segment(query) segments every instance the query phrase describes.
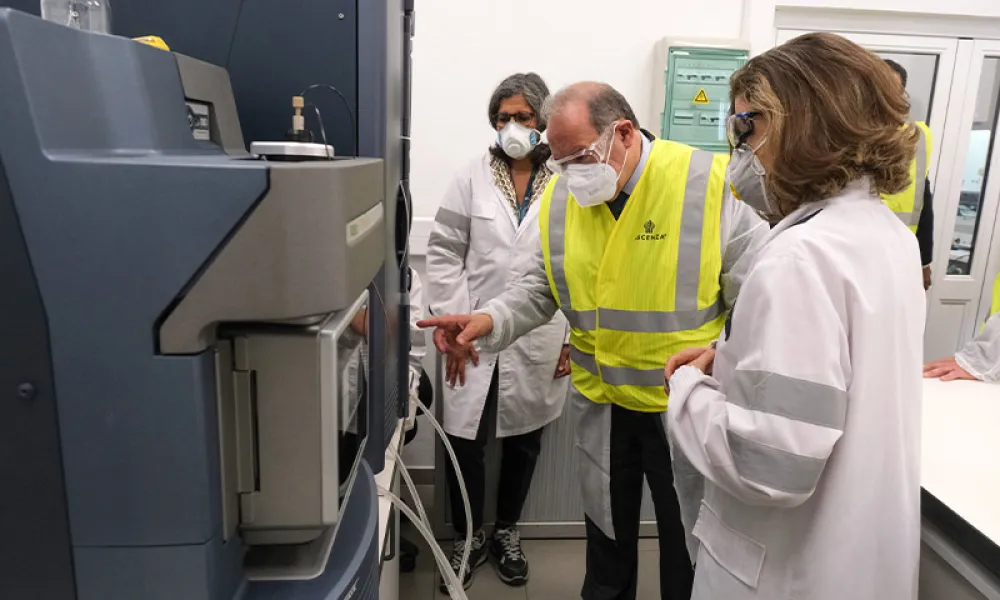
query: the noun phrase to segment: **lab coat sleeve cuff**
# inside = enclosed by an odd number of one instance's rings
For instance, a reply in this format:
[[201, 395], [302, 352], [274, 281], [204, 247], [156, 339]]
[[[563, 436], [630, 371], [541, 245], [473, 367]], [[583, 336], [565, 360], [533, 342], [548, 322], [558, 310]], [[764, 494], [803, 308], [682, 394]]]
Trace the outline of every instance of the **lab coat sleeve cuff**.
[[955, 354], [956, 363], [963, 369], [978, 380], [983, 381], [987, 380], [983, 373], [973, 367], [967, 357], [961, 352]]
[[502, 349], [504, 317], [494, 308], [488, 307], [477, 311], [473, 314], [485, 314], [490, 316], [492, 320], [493, 326], [492, 332], [479, 340], [480, 349], [490, 352], [498, 352]]
[[680, 399], [685, 399], [692, 388], [702, 381], [711, 379], [698, 369], [689, 365], [685, 365], [677, 369], [670, 377], [669, 384], [672, 399], [676, 396]]

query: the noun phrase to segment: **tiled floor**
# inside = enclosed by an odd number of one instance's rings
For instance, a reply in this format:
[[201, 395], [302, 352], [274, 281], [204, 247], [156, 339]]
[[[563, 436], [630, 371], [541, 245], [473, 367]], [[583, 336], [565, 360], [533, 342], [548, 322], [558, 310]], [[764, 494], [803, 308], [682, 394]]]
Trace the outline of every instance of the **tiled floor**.
[[[580, 540], [525, 540], [524, 548], [531, 565], [531, 575], [527, 586], [519, 588], [507, 587], [499, 579], [489, 562], [477, 571], [473, 585], [467, 592], [469, 600], [579, 600], [585, 567], [584, 542]], [[406, 537], [422, 547], [414, 573], [400, 575], [399, 600], [443, 600], [448, 597], [438, 590], [439, 580], [430, 551], [419, 537], [407, 530]], [[658, 553], [655, 540], [643, 540], [640, 544], [639, 598], [658, 598]]]

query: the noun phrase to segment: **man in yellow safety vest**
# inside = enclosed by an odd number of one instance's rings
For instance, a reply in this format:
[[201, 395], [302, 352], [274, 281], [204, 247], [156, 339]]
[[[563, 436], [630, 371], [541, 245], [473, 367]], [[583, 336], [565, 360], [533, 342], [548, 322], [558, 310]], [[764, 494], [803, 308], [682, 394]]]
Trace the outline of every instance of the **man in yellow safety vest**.
[[[914, 162], [911, 166], [911, 185], [905, 190], [897, 194], [883, 196], [883, 200], [893, 211], [917, 236], [923, 268], [925, 290], [929, 288], [932, 280], [931, 265], [933, 258], [933, 243], [934, 229], [933, 198], [929, 177], [932, 149], [932, 134], [927, 124], [918, 120], [913, 124], [920, 129], [921, 133]], [[907, 86], [908, 74], [904, 67], [895, 61], [885, 58], [886, 63], [896, 72], [903, 87]]]
[[586, 600], [636, 598], [639, 523], [644, 477], [652, 493], [659, 533], [661, 598], [678, 600], [690, 598], [693, 573], [675, 492], [664, 422], [668, 399], [663, 389], [663, 366], [672, 355], [686, 348], [707, 345], [717, 339], [757, 247], [770, 230], [751, 208], [725, 192], [728, 157], [657, 139], [642, 130], [625, 97], [607, 85], [584, 81], [560, 91], [546, 105], [552, 170], [557, 173], [542, 196], [539, 217], [540, 241], [531, 266], [516, 286], [488, 303], [478, 314], [434, 318], [419, 325], [434, 328], [438, 350], [475, 361], [474, 339], [490, 350], [504, 347], [562, 310], [571, 325], [572, 414], [576, 435], [576, 456], [586, 518], [587, 570], [582, 596]]

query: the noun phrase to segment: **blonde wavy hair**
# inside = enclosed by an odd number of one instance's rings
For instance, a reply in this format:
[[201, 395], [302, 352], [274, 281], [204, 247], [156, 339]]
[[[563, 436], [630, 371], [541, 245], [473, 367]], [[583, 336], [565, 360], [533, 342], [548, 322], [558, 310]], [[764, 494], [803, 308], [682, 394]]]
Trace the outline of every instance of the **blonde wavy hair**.
[[901, 192], [910, 185], [910, 167], [920, 134], [917, 127], [908, 126], [910, 104], [904, 89], [894, 71], [877, 55], [840, 36], [823, 33], [814, 33], [801, 36], [752, 59], [731, 78], [731, 98], [742, 97], [753, 111], [758, 111], [769, 120], [766, 144], [773, 163], [767, 171], [766, 186], [785, 215], [803, 204], [822, 200], [837, 194], [853, 181], [868, 175], [875, 193], [890, 194]]

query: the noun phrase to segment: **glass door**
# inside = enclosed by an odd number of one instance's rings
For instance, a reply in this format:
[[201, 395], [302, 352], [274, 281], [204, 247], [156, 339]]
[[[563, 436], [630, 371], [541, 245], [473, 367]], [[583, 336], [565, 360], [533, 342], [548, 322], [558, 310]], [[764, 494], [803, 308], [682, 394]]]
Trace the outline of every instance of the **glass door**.
[[957, 148], [951, 163], [941, 165], [951, 172], [946, 189], [936, 188], [935, 213], [939, 234], [936, 238], [935, 261], [935, 284], [931, 291], [925, 350], [926, 359], [935, 359], [952, 354], [973, 335], [988, 315], [992, 285], [1000, 265], [1000, 250], [994, 247], [1000, 185], [998, 146], [996, 142], [1000, 88], [1000, 42], [985, 40], [961, 40], [960, 47], [962, 69], [956, 75], [953, 112], [957, 133]]

